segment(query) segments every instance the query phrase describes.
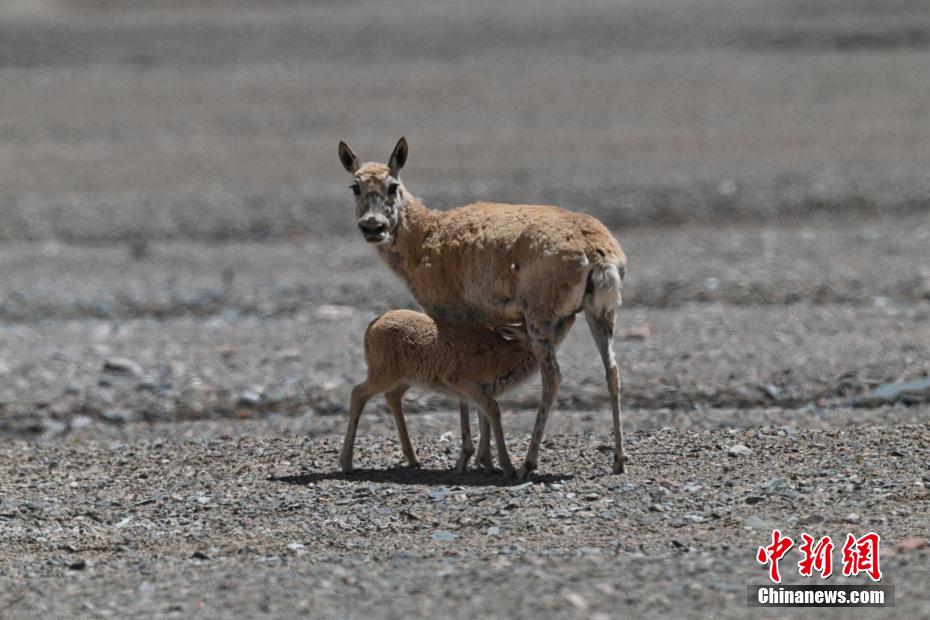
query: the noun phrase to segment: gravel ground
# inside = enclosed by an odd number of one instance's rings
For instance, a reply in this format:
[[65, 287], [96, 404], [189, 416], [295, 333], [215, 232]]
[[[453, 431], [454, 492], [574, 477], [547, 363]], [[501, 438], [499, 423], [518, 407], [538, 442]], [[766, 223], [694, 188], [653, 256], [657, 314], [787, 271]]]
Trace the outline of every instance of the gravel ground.
[[[203, 417], [245, 417], [270, 412], [297, 415], [305, 413], [346, 414], [350, 388], [366, 377], [361, 337], [373, 314], [347, 308], [336, 322], [308, 312], [285, 319], [136, 320], [123, 322], [81, 321], [7, 328], [0, 355], [6, 366], [0, 380], [0, 433], [62, 433], [95, 417], [119, 424], [140, 420], [160, 422]], [[893, 381], [924, 380], [930, 372], [930, 307], [925, 303], [916, 306], [869, 308], [803, 305], [736, 308], [708, 304], [673, 310], [634, 311], [644, 322], [634, 324], [631, 335], [618, 344], [626, 404], [636, 407], [831, 407], [860, 403], [874, 388]], [[582, 325], [568, 336], [559, 356], [565, 379], [557, 401], [561, 409], [593, 409], [608, 403], [602, 368], [588, 334]], [[501, 398], [507, 406], [533, 407], [538, 401], [538, 380], [534, 380]], [[419, 392], [407, 400], [413, 412], [452, 406], [447, 398]], [[930, 391], [925, 387], [909, 396], [912, 402], [927, 401]]]
[[[0, 608], [17, 617], [45, 617], [72, 614], [127, 617], [240, 617], [244, 615], [342, 617], [451, 615], [609, 617], [621, 611], [639, 616], [745, 617], [746, 583], [764, 583], [765, 569], [752, 560], [757, 546], [766, 543], [772, 527], [843, 537], [847, 531], [876, 530], [882, 533], [884, 583], [896, 585], [896, 617], [920, 617], [930, 609], [926, 588], [930, 550], [914, 547], [913, 539], [930, 537], [930, 494], [925, 466], [930, 454], [930, 409], [921, 409], [922, 423], [818, 429], [766, 426], [749, 429], [681, 430], [670, 427], [629, 433], [630, 474], [609, 476], [609, 436], [582, 418], [574, 420], [573, 431], [552, 433], [544, 446], [542, 471], [528, 484], [500, 486], [500, 478], [475, 471], [460, 476], [449, 471], [457, 449], [456, 439], [438, 434], [438, 416], [413, 416], [411, 429], [425, 467], [415, 470], [397, 466], [400, 450], [388, 424], [364, 422], [358, 450], [362, 471], [346, 476], [335, 472], [339, 435], [304, 436], [266, 422], [251, 423], [247, 432], [235, 437], [205, 422], [181, 436], [127, 428], [121, 441], [111, 431], [84, 433], [39, 445], [16, 441], [0, 450], [6, 481], [0, 512], [5, 542], [0, 551], [5, 570]], [[525, 448], [525, 434], [509, 438], [517, 452]], [[738, 444], [748, 449], [738, 457], [728, 454]], [[443, 421], [454, 428], [452, 412]]]
[[[746, 606], [746, 586], [767, 579], [754, 554], [778, 526], [791, 536], [880, 532], [884, 583], [896, 586], [896, 605], [881, 617], [930, 618], [930, 453], [930, 139], [928, 73], [930, 10], [921, 0], [862, 2], [771, 0], [682, 0], [564, 3], [503, 0], [442, 6], [421, 0], [306, 3], [290, 0], [191, 1], [11, 0], [0, 5], [0, 466], [0, 618], [488, 617], [775, 617]], [[403, 468], [391, 417], [377, 398], [362, 419], [353, 476], [336, 470], [349, 390], [363, 375], [362, 330], [377, 313], [415, 303], [355, 233], [347, 178], [335, 155], [337, 140], [347, 139], [364, 158], [383, 158], [401, 133], [412, 143], [404, 182], [431, 207], [444, 208], [478, 199], [558, 204], [597, 215], [616, 233], [631, 260], [617, 336], [630, 473], [610, 476], [609, 414], [601, 365], [583, 325], [571, 332], [559, 355], [565, 379], [531, 483], [506, 485], [495, 475], [450, 472], [457, 450], [455, 404], [415, 390], [405, 404], [423, 469]], [[525, 452], [539, 388], [534, 381], [502, 399], [513, 457]], [[827, 617], [875, 617], [878, 613], [824, 610]], [[792, 564], [782, 566], [789, 582], [800, 580]]]
[[[371, 249], [352, 236], [317, 242], [215, 245], [192, 243], [153, 244], [144, 259], [127, 262], [127, 248], [20, 243], [0, 251], [9, 268], [0, 277], [0, 402], [0, 433], [63, 433], [93, 417], [119, 424], [143, 419], [158, 422], [204, 417], [245, 417], [266, 413], [345, 413], [349, 389], [366, 374], [360, 345], [366, 324], [381, 310], [416, 306], [401, 284], [380, 264]], [[834, 407], [856, 403], [883, 383], [922, 380], [930, 374], [930, 281], [927, 219], [859, 218], [839, 226], [640, 229], [617, 231], [634, 260], [625, 286], [618, 347], [627, 406], [651, 408], [726, 407]], [[601, 366], [584, 326], [570, 333], [559, 356], [566, 376], [558, 405], [564, 409], [591, 409], [607, 404]], [[504, 398], [507, 405], [533, 407], [539, 390], [533, 381]], [[448, 407], [449, 401], [423, 393], [409, 402], [413, 412]], [[927, 389], [908, 397], [917, 402], [928, 399]]]

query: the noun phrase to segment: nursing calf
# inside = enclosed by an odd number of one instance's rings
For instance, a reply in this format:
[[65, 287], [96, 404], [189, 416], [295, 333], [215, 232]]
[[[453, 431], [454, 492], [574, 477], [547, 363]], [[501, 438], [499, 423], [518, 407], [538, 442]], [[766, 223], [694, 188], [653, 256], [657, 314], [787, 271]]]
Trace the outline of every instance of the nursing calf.
[[[360, 417], [367, 400], [383, 392], [396, 423], [404, 455], [411, 467], [419, 465], [403, 416], [402, 397], [412, 384], [455, 396], [460, 399], [462, 449], [455, 469], [463, 472], [474, 450], [471, 439], [467, 399], [478, 405], [481, 424], [478, 460], [487, 470], [492, 469], [488, 428], [492, 429], [497, 447], [500, 466], [505, 476], [512, 477], [515, 473], [505, 443], [499, 407], [495, 397], [526, 380], [538, 367], [524, 330], [516, 325], [492, 329], [475, 322], [435, 320], [425, 314], [408, 310], [393, 310], [374, 320], [365, 331], [364, 348], [368, 372], [366, 380], [352, 390], [348, 427], [340, 457], [342, 471], [351, 472], [355, 437]], [[555, 345], [559, 345], [575, 320], [570, 316], [557, 323], [554, 334]]]

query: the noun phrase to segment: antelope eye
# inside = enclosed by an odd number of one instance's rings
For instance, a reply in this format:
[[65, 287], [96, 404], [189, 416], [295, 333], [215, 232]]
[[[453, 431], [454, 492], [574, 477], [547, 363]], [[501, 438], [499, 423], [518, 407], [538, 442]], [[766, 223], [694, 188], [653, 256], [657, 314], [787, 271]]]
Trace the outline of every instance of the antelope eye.
[[361, 191], [360, 187], [358, 183], [355, 183], [351, 185], [350, 186], [355, 196], [360, 196], [361, 192]]
[[392, 196], [396, 195], [398, 188], [398, 184], [395, 183], [391, 183], [388, 188], [388, 193], [391, 197]]

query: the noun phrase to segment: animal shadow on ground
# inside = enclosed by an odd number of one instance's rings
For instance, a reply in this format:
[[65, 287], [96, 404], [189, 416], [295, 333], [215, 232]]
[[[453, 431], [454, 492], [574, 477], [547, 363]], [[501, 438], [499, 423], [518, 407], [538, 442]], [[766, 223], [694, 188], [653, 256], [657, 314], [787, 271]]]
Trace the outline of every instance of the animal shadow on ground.
[[564, 474], [530, 474], [528, 481], [505, 479], [498, 473], [486, 473], [480, 470], [471, 470], [465, 473], [459, 473], [449, 469], [430, 469], [404, 466], [390, 469], [359, 469], [347, 474], [338, 470], [325, 472], [306, 472], [295, 475], [269, 476], [268, 481], [299, 485], [306, 485], [328, 480], [343, 480], [351, 482], [372, 482], [432, 486], [513, 486], [527, 482], [538, 483], [545, 482], [550, 483], [571, 480], [575, 476]]

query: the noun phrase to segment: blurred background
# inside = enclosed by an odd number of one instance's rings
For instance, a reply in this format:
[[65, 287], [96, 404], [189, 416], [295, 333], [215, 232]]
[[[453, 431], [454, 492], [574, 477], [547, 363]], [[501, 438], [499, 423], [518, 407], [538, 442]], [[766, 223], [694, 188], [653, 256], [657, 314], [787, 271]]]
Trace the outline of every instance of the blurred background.
[[0, 8], [0, 165], [0, 240], [54, 240], [78, 243], [112, 243], [133, 235], [150, 239], [259, 240], [352, 231], [342, 171], [333, 154], [338, 139], [349, 141], [363, 159], [384, 160], [401, 134], [411, 143], [410, 187], [432, 205], [445, 206], [484, 197], [533, 202], [559, 202], [594, 212], [615, 226], [791, 218], [926, 209], [930, 152], [929, 6], [920, 0], [647, 0], [552, 2], [498, 1], [445, 4], [413, 0], [325, 2], [286, 0], [7, 0]]
[[[348, 140], [363, 160], [385, 161], [399, 135], [412, 145], [404, 177], [410, 190], [437, 209], [481, 199], [557, 204], [594, 214], [614, 230], [630, 257], [624, 324], [632, 331], [624, 359], [628, 401], [641, 406], [787, 404], [861, 395], [882, 382], [927, 376], [927, 343], [926, 302], [930, 295], [930, 193], [930, 4], [916, 0], [664, 0], [438, 3], [407, 0], [393, 2], [10, 0], [0, 9], [0, 428], [12, 433], [66, 433], [74, 422], [151, 420], [272, 413], [290, 415], [343, 412], [349, 387], [361, 376], [360, 334], [374, 313], [415, 303], [356, 233], [348, 178], [335, 156], [338, 139]], [[600, 372], [583, 335], [567, 344], [566, 363], [581, 379], [564, 387], [562, 407], [601, 406]], [[537, 388], [530, 386], [516, 400], [532, 404]]]
[[[881, 532], [886, 571], [907, 617], [930, 617], [926, 591], [930, 392], [930, 4], [927, 0], [477, 0], [453, 3], [424, 0], [1, 0], [0, 5], [0, 565], [0, 614], [18, 617], [258, 617], [572, 616], [611, 617], [623, 606], [642, 617], [680, 614], [684, 602], [701, 608], [692, 617], [745, 617], [745, 585], [763, 577], [754, 555], [775, 526], [843, 537], [859, 524]], [[600, 359], [583, 324], [571, 333], [558, 354], [564, 379], [539, 462], [545, 484], [498, 489], [496, 476], [450, 474], [457, 451], [455, 403], [412, 389], [408, 421], [426, 470], [400, 470], [395, 431], [381, 399], [374, 399], [361, 425], [356, 463], [375, 472], [347, 480], [334, 473], [350, 388], [365, 376], [361, 335], [376, 313], [416, 304], [356, 231], [350, 180], [337, 159], [337, 141], [346, 140], [363, 160], [385, 160], [402, 134], [411, 146], [403, 181], [429, 206], [442, 209], [478, 200], [554, 203], [600, 217], [617, 236], [630, 259], [617, 335], [630, 474], [609, 477], [609, 406]], [[505, 425], [514, 459], [523, 455], [540, 388], [536, 380], [504, 397]]]

